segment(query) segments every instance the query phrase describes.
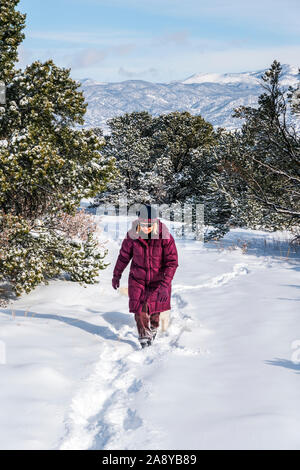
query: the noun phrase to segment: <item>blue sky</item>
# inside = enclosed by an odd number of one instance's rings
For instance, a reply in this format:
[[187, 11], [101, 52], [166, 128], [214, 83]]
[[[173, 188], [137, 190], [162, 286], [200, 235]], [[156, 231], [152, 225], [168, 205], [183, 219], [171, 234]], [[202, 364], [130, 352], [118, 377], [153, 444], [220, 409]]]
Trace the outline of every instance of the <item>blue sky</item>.
[[55, 0], [48, 1], [36, 0], [21, 0], [17, 9], [27, 14], [25, 33], [26, 37], [19, 49], [19, 66], [23, 67], [37, 59], [42, 61], [52, 58], [57, 65], [63, 67], [71, 67], [71, 76], [76, 79], [88, 77], [98, 81], [115, 82], [130, 79], [140, 79], [158, 82], [168, 82], [174, 80], [181, 80], [195, 73], [225, 72], [240, 72], [267, 68], [275, 58], [282, 63], [300, 66], [300, 0], [251, 0], [246, 3], [240, 0]]

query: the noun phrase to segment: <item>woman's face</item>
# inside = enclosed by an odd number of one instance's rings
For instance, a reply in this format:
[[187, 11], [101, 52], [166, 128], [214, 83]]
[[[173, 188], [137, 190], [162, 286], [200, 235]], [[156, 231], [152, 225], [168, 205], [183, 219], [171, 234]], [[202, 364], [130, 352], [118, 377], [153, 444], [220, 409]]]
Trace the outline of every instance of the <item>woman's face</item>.
[[153, 224], [149, 227], [148, 228], [148, 224], [145, 224], [141, 223], [140, 225], [141, 229], [145, 234], [149, 234], [153, 229]]

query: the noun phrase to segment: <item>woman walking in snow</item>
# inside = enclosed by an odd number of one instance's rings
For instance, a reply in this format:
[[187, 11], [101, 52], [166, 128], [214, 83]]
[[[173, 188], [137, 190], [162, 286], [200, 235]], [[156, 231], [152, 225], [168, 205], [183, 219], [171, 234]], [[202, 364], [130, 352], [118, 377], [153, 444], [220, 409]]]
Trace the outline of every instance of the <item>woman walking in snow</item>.
[[175, 240], [164, 223], [159, 220], [155, 208], [145, 203], [139, 210], [137, 220], [133, 221], [131, 229], [127, 233], [122, 243], [113, 273], [112, 285], [115, 290], [119, 287], [122, 274], [128, 264], [132, 258], [128, 280], [129, 311], [134, 313], [140, 342], [142, 348], [151, 345], [156, 335], [159, 325], [160, 313], [171, 309], [171, 283], [178, 265], [178, 255]]

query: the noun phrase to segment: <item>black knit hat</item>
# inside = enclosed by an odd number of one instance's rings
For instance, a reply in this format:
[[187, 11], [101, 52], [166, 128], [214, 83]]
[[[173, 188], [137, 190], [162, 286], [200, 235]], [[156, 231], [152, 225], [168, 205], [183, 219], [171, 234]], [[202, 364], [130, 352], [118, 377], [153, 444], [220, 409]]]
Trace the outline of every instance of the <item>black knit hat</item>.
[[138, 213], [138, 217], [139, 221], [144, 222], [153, 222], [157, 221], [158, 217], [157, 216], [157, 212], [155, 208], [155, 207], [152, 206], [147, 204], [143, 204], [139, 209]]

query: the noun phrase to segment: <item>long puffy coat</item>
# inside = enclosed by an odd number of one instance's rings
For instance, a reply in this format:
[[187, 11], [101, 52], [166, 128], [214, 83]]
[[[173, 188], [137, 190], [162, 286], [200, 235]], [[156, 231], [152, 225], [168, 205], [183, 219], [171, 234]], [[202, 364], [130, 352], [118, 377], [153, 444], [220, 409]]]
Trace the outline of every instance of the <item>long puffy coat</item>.
[[[128, 280], [129, 307], [129, 311], [135, 313], [141, 313], [142, 308], [144, 303], [147, 302], [150, 314], [165, 311], [171, 309], [171, 283], [178, 265], [178, 255], [174, 238], [170, 233], [166, 225], [158, 219], [158, 234], [152, 234], [152, 238], [148, 241], [140, 236], [136, 229], [138, 224], [138, 220], [133, 221], [131, 229], [127, 233], [122, 243], [113, 273], [113, 275], [120, 279], [124, 270], [132, 258]], [[157, 289], [162, 284], [168, 288], [168, 297], [166, 302], [158, 302], [157, 297]]]

